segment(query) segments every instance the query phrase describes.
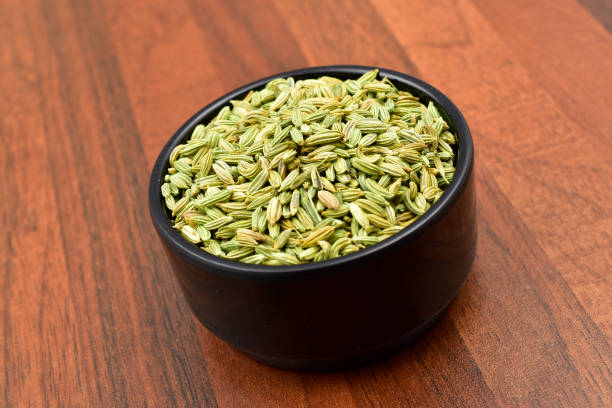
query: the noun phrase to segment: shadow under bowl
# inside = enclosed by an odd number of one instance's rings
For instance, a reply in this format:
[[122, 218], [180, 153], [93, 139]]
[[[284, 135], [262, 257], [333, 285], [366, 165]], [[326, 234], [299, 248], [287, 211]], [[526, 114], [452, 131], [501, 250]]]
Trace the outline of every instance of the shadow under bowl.
[[150, 178], [149, 203], [152, 220], [187, 300], [197, 318], [214, 334], [258, 361], [283, 369], [303, 371], [325, 371], [347, 369], [373, 361], [398, 351], [420, 336], [436, 322], [455, 296], [465, 280], [473, 262], [477, 240], [473, 164], [473, 144], [467, 123], [457, 107], [442, 93], [423, 81], [402, 73], [380, 68], [380, 75], [388, 77], [399, 89], [410, 91], [424, 102], [433, 101], [458, 139], [455, 176], [438, 202], [414, 223], [390, 238], [353, 254], [326, 261], [292, 266], [251, 265], [227, 260], [209, 254], [186, 241], [171, 225], [160, 191], [172, 148], [188, 139], [197, 124], [209, 122], [230, 100], [243, 98], [250, 90], [260, 89], [272, 78], [293, 76], [296, 80], [328, 75], [343, 78], [356, 78], [374, 67], [354, 66], [323, 66], [285, 72], [250, 83], [223, 96], [203, 108], [183, 124], [163, 148], [156, 161]]

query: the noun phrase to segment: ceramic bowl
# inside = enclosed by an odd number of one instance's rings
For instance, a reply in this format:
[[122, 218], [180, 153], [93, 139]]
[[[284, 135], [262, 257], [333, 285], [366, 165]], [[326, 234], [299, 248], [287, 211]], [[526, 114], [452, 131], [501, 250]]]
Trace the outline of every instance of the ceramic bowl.
[[342, 78], [356, 78], [373, 67], [353, 66], [325, 66], [301, 69], [282, 73], [256, 81], [232, 91], [207, 105], [184, 123], [164, 146], [152, 170], [149, 192], [150, 214], [172, 268], [195, 315], [209, 331], [254, 359], [269, 365], [290, 370], [313, 371], [346, 369], [372, 361], [400, 350], [421, 335], [436, 322], [460, 289], [473, 263], [477, 238], [473, 170], [473, 143], [466, 121], [457, 107], [442, 93], [427, 83], [402, 73], [380, 68], [380, 75], [388, 77], [399, 88], [419, 96], [425, 104], [432, 99], [458, 139], [455, 176], [439, 201], [413, 224], [390, 238], [353, 254], [326, 261], [292, 266], [249, 265], [213, 256], [186, 241], [172, 227], [160, 192], [170, 153], [175, 146], [187, 139], [196, 125], [210, 121], [230, 100], [243, 98], [250, 90], [261, 89], [271, 78], [293, 76], [296, 80], [327, 75]]

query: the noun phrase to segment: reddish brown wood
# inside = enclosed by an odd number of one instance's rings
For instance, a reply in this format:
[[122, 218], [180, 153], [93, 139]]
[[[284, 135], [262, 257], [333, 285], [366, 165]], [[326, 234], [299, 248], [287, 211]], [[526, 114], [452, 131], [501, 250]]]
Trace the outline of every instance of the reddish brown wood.
[[[610, 7], [601, 1], [493, 2], [479, 0], [412, 2], [388, 1], [317, 1], [229, 2], [177, 0], [85, 2], [77, 0], [5, 1], [0, 6], [0, 141], [1, 196], [0, 271], [0, 406], [199, 406], [242, 407], [265, 406], [335, 407], [360, 406], [612, 406], [612, 296], [610, 249], [612, 170], [610, 162], [612, 41]], [[287, 373], [257, 364], [206, 332], [190, 313], [154, 233], [146, 208], [146, 186], [151, 164], [166, 139], [190, 114], [219, 95], [261, 76], [304, 66], [337, 63], [372, 64], [407, 72], [429, 81], [449, 95], [465, 113], [476, 140], [480, 240], [476, 264], [464, 288], [440, 323], [413, 347], [383, 362], [350, 372], [318, 375]]]

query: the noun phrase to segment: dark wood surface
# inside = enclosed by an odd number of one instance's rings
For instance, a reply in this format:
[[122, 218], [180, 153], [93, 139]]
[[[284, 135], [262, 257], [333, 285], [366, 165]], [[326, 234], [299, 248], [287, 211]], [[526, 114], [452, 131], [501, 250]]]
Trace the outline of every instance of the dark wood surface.
[[[0, 3], [0, 216], [0, 406], [142, 406], [283, 407], [612, 406], [612, 286], [611, 282], [612, 176], [612, 8], [608, 0], [499, 1], [477, 0], [407, 2], [397, 1], [154, 1], [9, 0]], [[146, 191], [150, 168], [164, 142], [188, 116], [215, 98], [247, 82], [288, 69], [325, 64], [376, 65], [413, 74], [441, 89], [462, 109], [472, 129], [476, 147], [480, 245], [472, 273], [442, 321], [413, 347], [379, 364], [348, 372], [322, 375], [288, 373], [257, 364], [208, 333], [190, 313], [155, 234], [147, 212]]]

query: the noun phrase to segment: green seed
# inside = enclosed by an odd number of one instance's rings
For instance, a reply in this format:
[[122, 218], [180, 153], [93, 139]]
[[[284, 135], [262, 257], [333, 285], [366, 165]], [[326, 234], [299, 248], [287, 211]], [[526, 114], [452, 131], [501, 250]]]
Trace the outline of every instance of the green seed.
[[369, 225], [369, 221], [366, 215], [356, 203], [350, 203], [349, 205], [349, 209], [354, 218], [362, 227], [367, 228]]

